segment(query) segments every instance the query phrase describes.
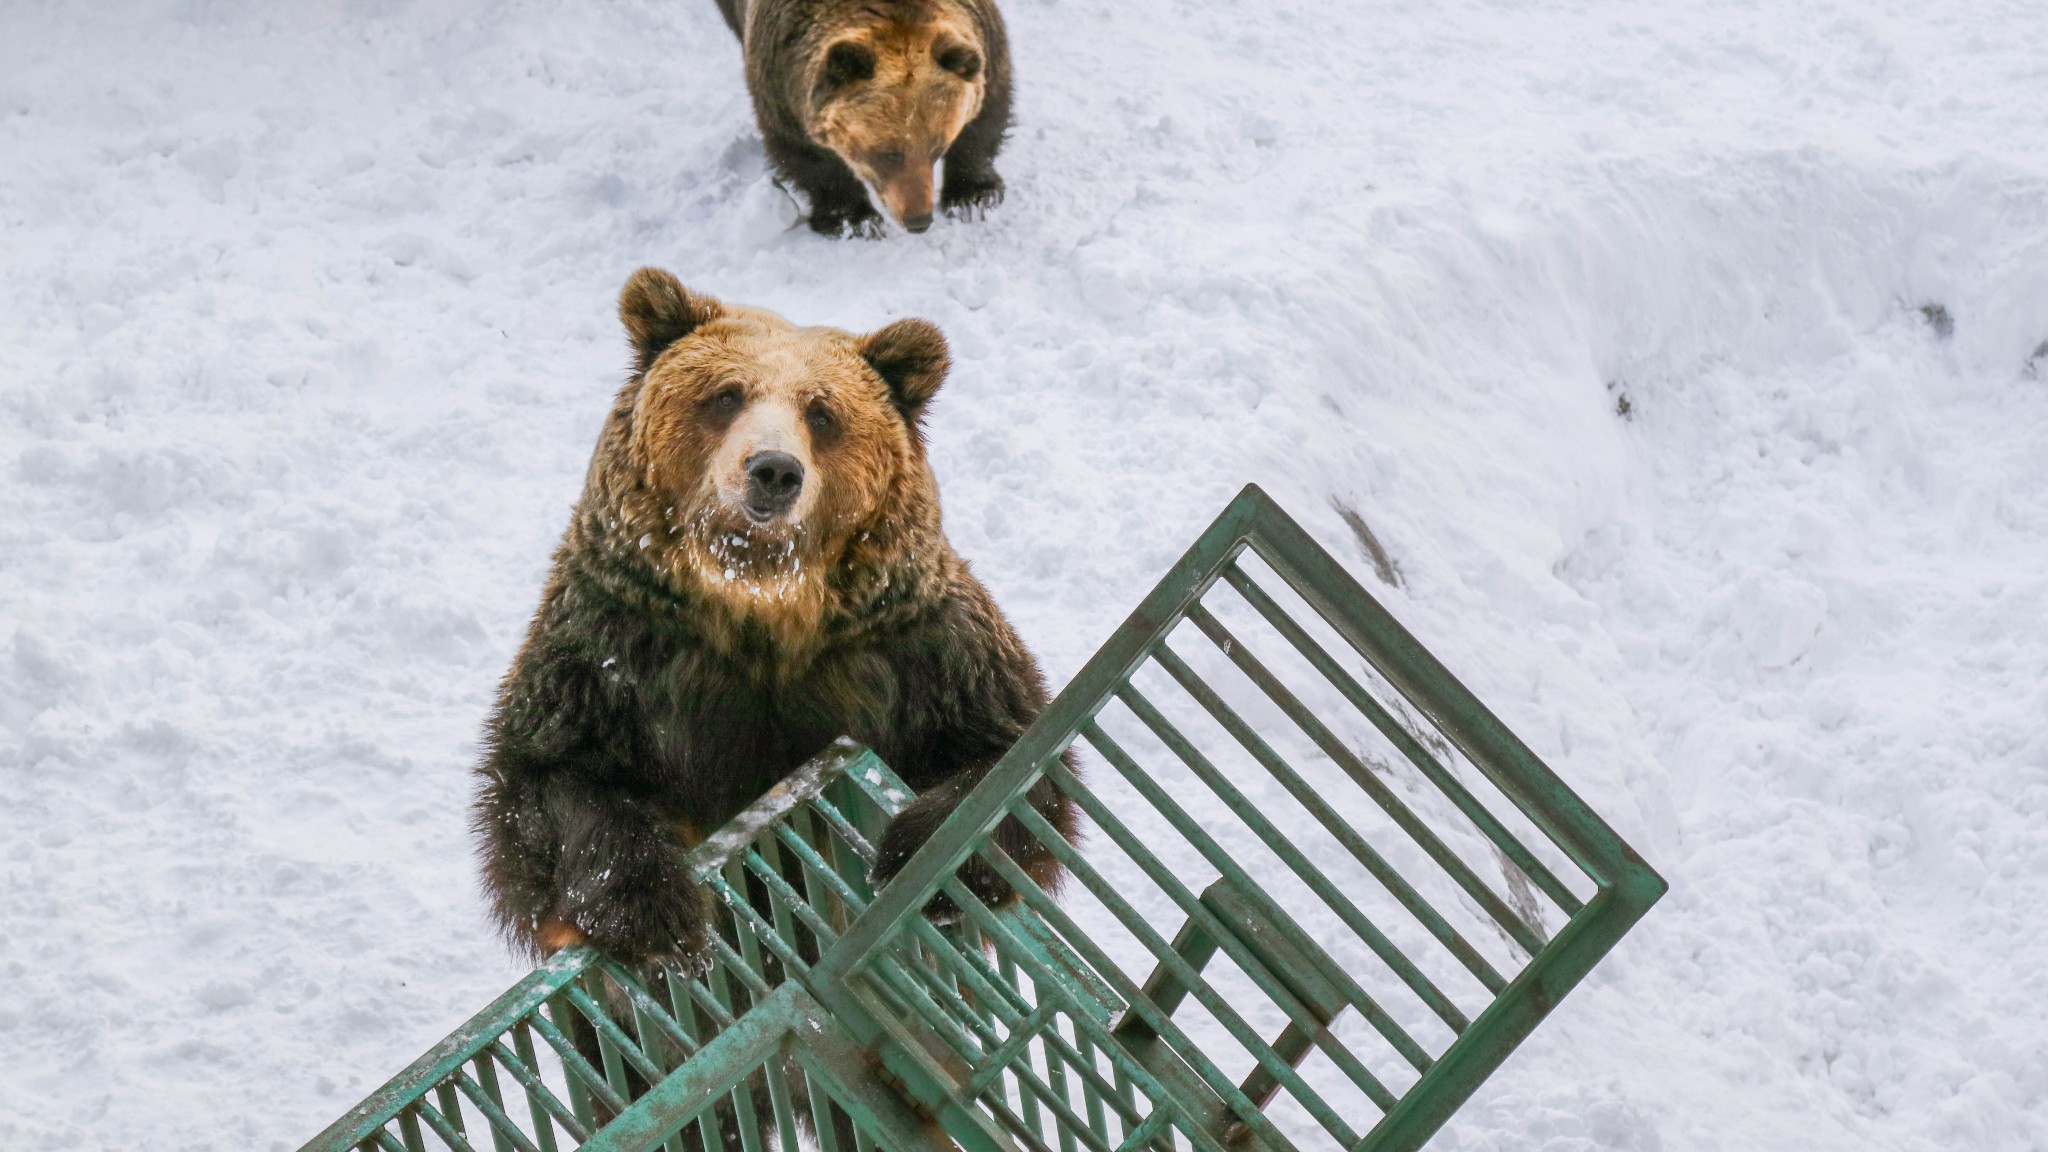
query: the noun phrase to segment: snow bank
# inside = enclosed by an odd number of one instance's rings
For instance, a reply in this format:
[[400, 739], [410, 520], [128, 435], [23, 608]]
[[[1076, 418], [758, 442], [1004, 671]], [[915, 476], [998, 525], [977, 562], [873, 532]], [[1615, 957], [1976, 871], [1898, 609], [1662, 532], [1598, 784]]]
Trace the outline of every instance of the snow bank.
[[14, 7], [0, 18], [0, 726], [0, 1043], [0, 1144], [100, 1148], [293, 1147], [515, 977], [476, 906], [462, 813], [475, 731], [521, 629], [625, 353], [611, 304], [633, 266], [660, 262], [694, 286], [811, 321], [866, 328], [911, 313], [940, 323], [959, 361], [931, 422], [951, 533], [1061, 680], [1243, 480], [1264, 482], [1673, 882], [1672, 894], [1436, 1142], [1443, 1149], [2033, 1148], [2048, 1145], [2048, 933], [2048, 736], [2048, 152], [2039, 124], [2048, 20], [2035, 6], [1462, 6], [1010, 1], [1022, 92], [1005, 205], [988, 222], [866, 245], [813, 238], [766, 178], [729, 38], [709, 2], [483, 9], [447, 3], [180, 3]]

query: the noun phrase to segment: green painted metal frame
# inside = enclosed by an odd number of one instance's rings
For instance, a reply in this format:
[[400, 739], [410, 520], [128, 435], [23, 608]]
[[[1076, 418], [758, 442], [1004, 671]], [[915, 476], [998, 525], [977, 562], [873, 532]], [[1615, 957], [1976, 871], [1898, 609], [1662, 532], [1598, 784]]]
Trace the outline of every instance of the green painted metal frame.
[[[1296, 1146], [1264, 1116], [1265, 1105], [1284, 1087], [1340, 1146], [1365, 1152], [1418, 1149], [1665, 891], [1665, 882], [1263, 491], [1248, 485], [809, 975], [822, 1003], [862, 1042], [868, 1043], [965, 1148], [1005, 1147], [982, 1117], [950, 1119], [962, 1095], [981, 1099], [984, 1113], [1003, 1113], [1002, 1103], [973, 1090], [1014, 1057], [1016, 1043], [952, 1045], [969, 1073], [964, 1082], [918, 1051], [910, 1021], [948, 1032], [928, 1002], [899, 994], [912, 1011], [891, 1010], [890, 965], [926, 972], [902, 959], [920, 947], [944, 960], [935, 982], [973, 981], [965, 951], [947, 957], [917, 912], [939, 890], [949, 891], [1003, 956], [1028, 961], [1045, 1007], [1070, 1021], [1068, 1077], [1087, 1079], [1089, 1063], [1111, 1065], [1116, 1082], [1080, 1092], [1093, 1120], [1101, 1103], [1136, 1099], [1128, 1084], [1145, 1082], [1151, 1112], [1128, 1108], [1115, 1145], [1097, 1122], [1090, 1148], [1155, 1147], [1169, 1125], [1198, 1149], [1250, 1142], [1277, 1150]], [[1277, 905], [1095, 721], [1112, 700], [1124, 703], [1241, 815], [1256, 809], [1139, 693], [1133, 678], [1147, 661], [1158, 663], [1335, 834], [1495, 996], [1469, 1021], [1340, 893], [1317, 889], [1457, 1036], [1442, 1053], [1421, 1050]], [[1348, 829], [1166, 643], [1184, 619], [1197, 628], [1353, 777], [1531, 958], [1512, 980], [1503, 979], [1370, 847]], [[1547, 943], [1431, 834], [1200, 602], [1219, 580], [1239, 593], [1569, 918]], [[1594, 883], [1594, 896], [1582, 902], [1492, 815], [1418, 737], [1378, 702], [1236, 562], [1249, 548]], [[1007, 817], [1023, 821], [1158, 959], [1158, 970], [1135, 988], [1059, 908], [993, 846], [990, 832]], [[1060, 840], [1024, 799], [1041, 777], [1053, 780], [1188, 913], [1187, 925], [1173, 943], [1158, 938], [1104, 877]], [[1221, 877], [1199, 896], [1177, 885], [1118, 814], [1105, 807], [1058, 759], [1082, 737], [1177, 830], [1200, 846]], [[1289, 1029], [1269, 1044], [1201, 976], [1202, 961], [1221, 949], [1289, 1016]], [[1330, 1037], [1333, 1018], [1354, 1007], [1420, 1074], [1397, 1095]], [[1020, 917], [993, 917], [969, 899], [952, 875], [973, 854], [993, 864], [1023, 892], [1025, 908], [1052, 931], [1033, 942]], [[1259, 1064], [1244, 1084], [1232, 1084], [1172, 1018], [1187, 997], [1199, 999]], [[1337, 1065], [1384, 1113], [1362, 1134], [1294, 1070], [1313, 1050]], [[1270, 846], [1286, 840], [1270, 823], [1253, 828]], [[1002, 1115], [1001, 1130], [1018, 1137], [1026, 1118]], [[1081, 1125], [1068, 1120], [1058, 1130], [1065, 1151]], [[1059, 955], [1047, 956], [1046, 939], [1064, 942]], [[1315, 865], [1296, 862], [1314, 888]]]
[[[723, 927], [703, 972], [666, 967], [653, 982], [584, 946], [563, 949], [305, 1145], [300, 1152], [423, 1152], [430, 1145], [467, 1152], [487, 1134], [494, 1152], [559, 1152], [611, 1129], [651, 1084], [674, 1092], [682, 1069], [697, 1075], [744, 1049], [790, 1013], [790, 997], [779, 995], [817, 941], [794, 928], [798, 920], [843, 927], [871, 894], [865, 878], [873, 859], [872, 840], [911, 793], [871, 751], [841, 739], [693, 850], [690, 868], [718, 897]], [[781, 1136], [778, 1148], [797, 1152], [795, 1109], [826, 1098], [794, 1080], [803, 1075], [787, 1062], [754, 1062], [719, 1083], [734, 1116], [746, 1121], [743, 1152], [762, 1152], [764, 1126]], [[702, 1130], [693, 1141], [670, 1134], [643, 1147], [666, 1146], [675, 1152], [720, 1144]], [[751, 1071], [766, 1092], [733, 1089]], [[803, 877], [803, 891], [791, 886], [791, 875]]]
[[[822, 1152], [1003, 1152], [1296, 1149], [1300, 1140], [1362, 1152], [1418, 1149], [1662, 894], [1664, 881], [1255, 485], [1238, 496], [885, 891], [869, 891], [862, 867], [878, 825], [905, 797], [873, 756], [843, 745], [705, 845], [707, 874], [730, 911], [733, 940], [704, 979], [668, 972], [669, 1008], [609, 962], [574, 949], [552, 960], [305, 1149], [424, 1152], [420, 1121], [459, 1152], [461, 1099], [488, 1118], [497, 1152], [555, 1152], [555, 1112], [609, 1121], [561, 1126], [587, 1152], [796, 1149], [799, 1112]], [[1538, 890], [1565, 922], [1547, 941], [1539, 918], [1501, 895], [1304, 698], [1202, 599], [1218, 586], [1305, 666], [1391, 745], [1436, 799], [1497, 853], [1503, 877]], [[1198, 782], [1377, 960], [1450, 1041], [1431, 1049], [1303, 924], [1311, 907], [1284, 904], [1183, 801]], [[1419, 849], [1404, 872], [1174, 645], [1203, 641], [1267, 706]], [[512, 1073], [545, 1021], [538, 1006], [568, 998], [601, 1032], [605, 1068], [576, 1076], [558, 1028], [543, 1034], [586, 1090], [566, 1105], [529, 1096], [532, 1125], [507, 1120], [492, 1064]], [[1063, 840], [1026, 800], [1042, 781], [1066, 794], [1184, 917], [1170, 939], [1126, 899], [1127, 876], [1107, 877]], [[1141, 981], [1124, 972], [1096, 938], [994, 846], [992, 829], [1013, 818], [1057, 856], [1106, 918], [1095, 921], [1155, 964]], [[1310, 817], [1268, 815], [1170, 714], [1174, 706], [1212, 721]], [[1583, 900], [1461, 780], [1452, 748], [1582, 874]], [[1424, 894], [1431, 881], [1528, 958], [1506, 974]], [[1313, 831], [1365, 872], [1383, 895], [1377, 920], [1299, 839]], [[1109, 731], [1112, 708], [1193, 776], [1169, 788]], [[1133, 828], [1168, 827], [1214, 874], [1198, 894]], [[1240, 561], [1249, 550], [1349, 649], [1334, 655]], [[1005, 875], [1022, 899], [1000, 910], [975, 902], [956, 873], [973, 856]], [[1076, 740], [1088, 743], [1127, 791], [1112, 804], [1060, 762]], [[868, 806], [865, 830], [830, 806], [820, 826], [816, 800], [836, 781]], [[1489, 999], [1472, 1014], [1417, 955], [1418, 947]], [[605, 1027], [587, 981], [599, 971], [636, 1032]], [[921, 911], [942, 890], [962, 912], [957, 924], [935, 925]], [[1389, 1051], [1406, 1087], [1353, 1048], [1360, 1038]], [[1230, 1046], [1250, 1061], [1248, 1074], [1227, 1075], [1210, 1049]], [[1253, 1026], [1250, 1000], [1287, 1021], [1274, 1037]], [[1141, 669], [1180, 694], [1169, 707], [1139, 687]], [[744, 995], [717, 995], [713, 979], [745, 984]], [[1387, 906], [1413, 922], [1391, 930]]]

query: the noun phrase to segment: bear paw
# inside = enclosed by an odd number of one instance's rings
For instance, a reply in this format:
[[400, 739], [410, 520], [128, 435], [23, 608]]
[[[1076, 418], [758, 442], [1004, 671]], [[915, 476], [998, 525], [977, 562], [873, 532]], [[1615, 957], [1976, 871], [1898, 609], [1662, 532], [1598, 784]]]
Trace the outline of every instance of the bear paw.
[[989, 211], [1002, 203], [1005, 191], [1004, 181], [992, 169], [984, 173], [956, 178], [949, 174], [941, 193], [941, 207], [949, 217], [965, 220], [983, 220]]
[[810, 227], [819, 234], [834, 237], [877, 239], [883, 235], [885, 223], [882, 216], [870, 205], [864, 202], [857, 206], [828, 206], [814, 207], [809, 218]]
[[[931, 830], [919, 816], [929, 817], [929, 813], [905, 813], [914, 819], [899, 818], [886, 828], [877, 849], [876, 861], [871, 873], [871, 881], [878, 888], [892, 881], [928, 838]], [[956, 871], [955, 877], [980, 903], [997, 908], [1017, 898], [1013, 888], [979, 855], [968, 858]], [[946, 924], [960, 920], [962, 913], [952, 897], [941, 890], [925, 906], [924, 913], [933, 923]]]

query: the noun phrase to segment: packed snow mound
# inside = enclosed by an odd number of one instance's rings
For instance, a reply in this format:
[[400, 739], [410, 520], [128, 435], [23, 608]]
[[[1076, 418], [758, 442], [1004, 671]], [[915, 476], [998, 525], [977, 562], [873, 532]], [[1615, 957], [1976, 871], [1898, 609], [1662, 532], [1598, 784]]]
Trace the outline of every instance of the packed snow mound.
[[0, 1038], [0, 1145], [99, 1148], [292, 1148], [516, 978], [477, 906], [464, 816], [475, 733], [520, 634], [626, 352], [611, 309], [630, 269], [656, 262], [710, 293], [853, 329], [919, 314], [948, 332], [958, 365], [929, 422], [952, 537], [1062, 682], [1238, 486], [1264, 483], [1672, 882], [1671, 894], [1436, 1140], [1444, 1150], [2027, 1149], [2048, 1146], [2048, 929], [2048, 136], [2048, 11], [2038, 6], [1483, 6], [1008, 0], [1021, 92], [1004, 205], [987, 220], [864, 244], [813, 237], [766, 172], [730, 37], [709, 0], [481, 9], [446, 3], [179, 3], [11, 6], [0, 21], [0, 849]]

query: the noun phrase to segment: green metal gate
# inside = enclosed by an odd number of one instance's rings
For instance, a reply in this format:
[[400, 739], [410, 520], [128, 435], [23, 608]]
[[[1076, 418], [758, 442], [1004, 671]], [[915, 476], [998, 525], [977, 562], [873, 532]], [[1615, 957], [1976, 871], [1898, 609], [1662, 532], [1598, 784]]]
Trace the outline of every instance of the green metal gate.
[[[1664, 882], [1259, 488], [1246, 488], [893, 882], [877, 895], [864, 880], [877, 833], [908, 795], [872, 753], [839, 744], [699, 849], [698, 867], [722, 902], [722, 931], [705, 974], [666, 971], [649, 986], [583, 948], [561, 953], [303, 1150], [493, 1148], [501, 1152], [800, 1148], [1071, 1152], [1332, 1148], [1386, 1152], [1419, 1148], [1665, 890]], [[1072, 879], [1057, 903], [992, 844], [991, 830], [1013, 816], [1065, 862]], [[1042, 778], [1070, 796], [1088, 817], [1084, 851], [1069, 846], [1024, 799]], [[1023, 898], [997, 911], [972, 899], [954, 873], [976, 855], [1006, 877]], [[941, 890], [963, 911], [957, 923], [936, 926], [919, 911]], [[1076, 741], [1094, 754], [1085, 784], [1059, 758]]]

